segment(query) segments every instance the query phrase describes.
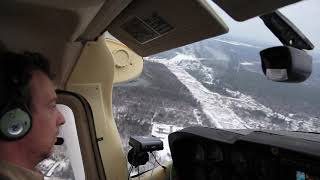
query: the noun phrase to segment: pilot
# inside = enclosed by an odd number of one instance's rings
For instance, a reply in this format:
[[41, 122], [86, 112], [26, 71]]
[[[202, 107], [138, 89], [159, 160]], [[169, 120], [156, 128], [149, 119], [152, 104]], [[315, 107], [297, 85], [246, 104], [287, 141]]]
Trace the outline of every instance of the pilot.
[[57, 97], [48, 62], [44, 57], [37, 53], [27, 53], [19, 54], [11, 52], [3, 52], [0, 56], [0, 179], [11, 180], [30, 180], [28, 179], [37, 180], [44, 179], [42, 174], [34, 167], [41, 161], [49, 157], [52, 153], [54, 144], [57, 140], [57, 136], [59, 132], [59, 127], [65, 123], [63, 116], [57, 109], [56, 104]]

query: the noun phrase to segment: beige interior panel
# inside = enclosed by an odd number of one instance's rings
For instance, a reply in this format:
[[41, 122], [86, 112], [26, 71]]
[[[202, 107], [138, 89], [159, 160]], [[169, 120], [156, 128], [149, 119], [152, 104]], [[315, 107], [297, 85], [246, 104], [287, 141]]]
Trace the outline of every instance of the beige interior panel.
[[52, 69], [55, 75], [56, 83], [61, 88], [65, 77], [68, 77], [69, 72], [77, 58], [82, 48], [82, 43], [69, 41], [72, 35], [76, 30], [79, 20], [76, 14], [70, 11], [61, 9], [24, 3], [14, 3], [1, 3], [0, 12], [0, 41], [5, 49], [16, 52], [21, 53], [26, 51], [37, 52], [42, 54], [49, 59]]
[[96, 15], [103, 4], [105, 0], [82, 0], [78, 1], [74, 0], [59, 0], [55, 1], [47, 0], [19, 0], [15, 1], [5, 0], [0, 2], [0, 48], [20, 53], [25, 51], [38, 52], [42, 54], [49, 59], [53, 71], [56, 75], [56, 83], [60, 88], [64, 87], [64, 83], [68, 76], [82, 49], [82, 44], [79, 42], [75, 42], [79, 35], [83, 33], [87, 26]]
[[108, 28], [108, 31], [115, 37], [137, 53], [143, 57], [188, 44], [193, 42], [220, 35], [228, 32], [228, 28], [211, 7], [207, 4], [206, 0], [135, 0], [112, 22]]
[[134, 79], [138, 77], [142, 73], [143, 69], [143, 58], [131, 50], [123, 44], [117, 41], [109, 39], [105, 39], [106, 44], [111, 52], [114, 60], [114, 78], [113, 83], [123, 83]]
[[111, 23], [113, 19], [119, 15], [121, 11], [125, 9], [132, 1], [133, 0], [107, 0], [107, 1], [101, 8], [99, 12], [91, 22], [86, 30], [79, 38], [81, 40], [92, 40], [98, 37], [104, 33], [102, 32], [105, 32], [107, 26]]
[[242, 21], [270, 12], [290, 4], [292, 4], [302, 0], [214, 0], [214, 2], [224, 10], [232, 17], [236, 20], [241, 21]]
[[[1, 2], [0, 11], [0, 15], [8, 21], [10, 21], [15, 24], [29, 28], [29, 32], [36, 32], [40, 34], [45, 34], [48, 36], [59, 36], [60, 39], [64, 39], [66, 41], [74, 41], [84, 32], [88, 25], [91, 21], [96, 15], [104, 4], [105, 0], [82, 0], [78, 1], [74, 0], [59, 0], [55, 1], [47, 0], [23, 0], [11, 1], [5, 0]], [[0, 24], [5, 26], [1, 20]]]
[[38, 35], [36, 39], [32, 37], [37, 35], [36, 34], [32, 34], [22, 31], [27, 33], [16, 33], [15, 37], [16, 39], [10, 39], [11, 35], [18, 31], [16, 28], [10, 29], [12, 28], [1, 28], [7, 30], [0, 34], [0, 38], [8, 43], [3, 47], [8, 50], [21, 53], [26, 51], [37, 52], [43, 54], [50, 62], [51, 67], [52, 71], [55, 75], [55, 82], [59, 88], [64, 87], [63, 85], [79, 55], [82, 49], [82, 44], [78, 42], [71, 43], [65, 42], [60, 39], [50, 36], [42, 36]]
[[95, 127], [96, 129], [97, 138], [100, 139], [99, 144], [99, 148], [107, 179], [116, 180], [122, 180], [127, 179], [127, 172], [128, 174], [126, 157], [123, 151], [120, 137], [112, 113], [112, 91], [114, 68], [114, 61], [111, 53], [106, 45], [105, 40], [101, 38], [96, 42], [88, 42], [85, 47], [73, 72], [68, 82], [67, 89], [78, 93], [82, 95], [87, 99], [91, 106], [93, 111]]
[[64, 49], [62, 60], [61, 62], [57, 61], [53, 61], [54, 68], [52, 69], [55, 70], [57, 72], [56, 75], [57, 76], [55, 79], [56, 83], [60, 89], [65, 89], [66, 84], [69, 77], [70, 76], [75, 64], [76, 64], [77, 60], [79, 57], [83, 47], [82, 43], [78, 42], [73, 42], [75, 43], [67, 43]]

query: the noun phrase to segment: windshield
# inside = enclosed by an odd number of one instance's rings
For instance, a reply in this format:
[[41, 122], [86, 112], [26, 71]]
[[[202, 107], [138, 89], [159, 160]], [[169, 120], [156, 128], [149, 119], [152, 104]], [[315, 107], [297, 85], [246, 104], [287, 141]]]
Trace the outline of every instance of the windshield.
[[[115, 85], [113, 93], [113, 113], [126, 151], [128, 151], [128, 140], [130, 136], [141, 135], [152, 135], [162, 138], [165, 145], [165, 150], [160, 152], [162, 162], [170, 159], [170, 152], [167, 139], [168, 134], [185, 127], [194, 126], [216, 127], [226, 129], [258, 129], [319, 132], [320, 128], [319, 96], [320, 88], [320, 24], [313, 19], [320, 16], [320, 12], [316, 9], [320, 6], [319, 0], [308, 0], [279, 10], [284, 14], [308, 37], [315, 46], [315, 50], [309, 52], [313, 57], [313, 71], [311, 77], [303, 83], [293, 84], [278, 83], [267, 80], [262, 71], [259, 53], [262, 49], [280, 45], [280, 43], [264, 25], [260, 18], [256, 18], [240, 23], [234, 21], [220, 9], [212, 3], [212, 5], [226, 22], [230, 29], [230, 33], [151, 56], [145, 58], [143, 74], [137, 79], [124, 84]], [[304, 13], [300, 13], [302, 8]]]

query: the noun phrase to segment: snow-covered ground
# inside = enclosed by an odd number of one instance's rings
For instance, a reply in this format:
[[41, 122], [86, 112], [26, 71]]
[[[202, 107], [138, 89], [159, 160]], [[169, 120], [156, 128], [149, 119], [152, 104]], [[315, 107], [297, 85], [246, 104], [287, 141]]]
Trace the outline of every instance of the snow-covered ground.
[[[201, 62], [203, 59], [196, 57], [192, 54], [175, 53], [177, 55], [170, 59], [148, 58], [146, 60], [159, 63], [165, 65], [190, 92], [195, 99], [200, 103], [202, 110], [215, 126], [216, 128], [227, 129], [249, 129], [282, 130], [287, 130], [294, 131], [296, 130], [312, 132], [317, 132], [318, 130], [316, 123], [317, 119], [315, 118], [309, 117], [309, 119], [298, 119], [296, 114], [294, 112], [290, 112], [286, 115], [280, 113], [275, 110], [260, 103], [250, 96], [238, 91], [234, 91], [230, 89], [226, 88], [226, 91], [233, 96], [225, 96], [216, 92], [214, 92], [205, 87], [200, 81], [190, 74], [189, 74], [187, 70], [196, 70], [202, 73], [202, 81], [208, 84], [214, 85], [215, 79], [213, 69], [202, 64]], [[159, 157], [161, 162], [165, 162], [171, 160], [170, 150], [168, 142], [168, 135], [173, 132], [182, 129], [183, 127], [171, 125], [152, 123], [152, 135], [161, 138], [164, 144], [164, 150], [157, 152], [157, 156]], [[198, 117], [199, 114], [195, 108], [194, 113], [194, 117], [197, 119], [198, 125], [202, 125]], [[236, 113], [236, 109], [248, 115], [244, 117]], [[248, 62], [242, 62], [241, 66], [249, 66], [254, 64]], [[259, 112], [262, 116], [249, 115], [253, 112]], [[274, 119], [281, 119], [281, 124], [275, 123]]]
[[[261, 75], [261, 72], [255, 72], [256, 65], [259, 69], [260, 64], [250, 52], [242, 54], [242, 59], [237, 60], [239, 48], [233, 50], [233, 46], [260, 49], [260, 47], [248, 44], [218, 39], [214, 39], [216, 41], [232, 45], [228, 48], [220, 48], [220, 46], [210, 47], [205, 44], [181, 47], [179, 50], [170, 52], [166, 54], [153, 56], [145, 58], [146, 61], [154, 62], [166, 66], [189, 91], [191, 95], [190, 99], [194, 99], [201, 105], [193, 110], [194, 121], [195, 125], [205, 126], [205, 125], [223, 129], [251, 129], [300, 131], [315, 132], [319, 132], [319, 127], [318, 118], [297, 112], [292, 112], [276, 109], [280, 107], [264, 104], [260, 102], [244, 92], [235, 91], [233, 86], [226, 83], [222, 83], [221, 76], [229, 72], [227, 70], [233, 70], [237, 72], [242, 68], [249, 71], [254, 74]], [[164, 144], [164, 150], [157, 153], [157, 156], [161, 158], [160, 161], [164, 162], [171, 159], [168, 141], [168, 135], [173, 132], [183, 128], [181, 123], [174, 125], [174, 121], [163, 124], [153, 122], [153, 118], [151, 119], [152, 129], [152, 135], [161, 138]], [[210, 119], [211, 124], [202, 124], [201, 115], [207, 117], [206, 120]], [[235, 53], [228, 53], [225, 49]], [[236, 58], [237, 62], [233, 62]], [[293, 103], [290, 107], [294, 107]]]
[[[204, 74], [210, 75], [209, 71], [213, 70], [200, 64], [201, 58], [197, 58], [193, 55], [182, 54], [177, 53], [177, 55], [171, 59], [164, 59], [148, 58], [149, 61], [157, 62], [163, 64], [187, 87], [195, 99], [201, 103], [202, 109], [216, 127], [226, 129], [242, 129], [246, 128], [255, 129], [284, 129], [281, 126], [272, 122], [272, 118], [278, 118], [284, 120], [288, 125], [285, 130], [300, 130], [299, 125], [303, 124], [303, 131], [316, 131], [317, 128], [313, 125], [312, 118], [309, 122], [301, 119], [293, 119], [294, 115], [292, 112], [290, 116], [286, 116], [275, 111], [258, 102], [250, 96], [244, 94], [240, 92], [227, 89], [229, 93], [235, 94], [237, 98], [224, 96], [218, 93], [211, 91], [205, 87], [194, 77], [189, 74], [185, 69], [198, 67]], [[247, 117], [245, 119], [236, 114], [234, 110], [235, 107], [239, 108], [244, 111], [257, 111], [262, 112], [266, 115], [263, 119], [259, 119]], [[210, 76], [209, 79], [214, 77]]]

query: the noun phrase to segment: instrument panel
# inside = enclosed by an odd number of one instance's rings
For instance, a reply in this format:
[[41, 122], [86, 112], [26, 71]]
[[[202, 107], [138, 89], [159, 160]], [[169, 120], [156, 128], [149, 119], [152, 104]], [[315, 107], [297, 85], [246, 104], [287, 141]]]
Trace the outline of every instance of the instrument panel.
[[[299, 152], [293, 147], [284, 148], [284, 144], [274, 144], [264, 141], [259, 143], [252, 140], [254, 131], [246, 135], [222, 130], [206, 128], [203, 129], [197, 128], [186, 129], [169, 135], [169, 140], [173, 163], [178, 179], [189, 180], [187, 179], [208, 180], [266, 180], [289, 179], [306, 180], [304, 179], [320, 180], [320, 156], [311, 153]], [[285, 139], [287, 144], [294, 144], [299, 145], [300, 141], [298, 140], [290, 142], [289, 140], [295, 140], [291, 138]], [[320, 147], [318, 142], [313, 142], [308, 144], [316, 148]], [[281, 139], [274, 134], [273, 138]], [[272, 135], [270, 133], [266, 135]]]

